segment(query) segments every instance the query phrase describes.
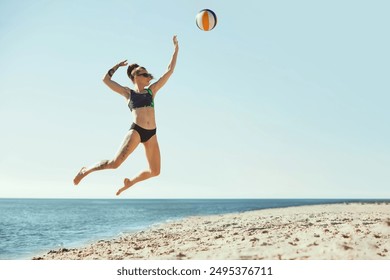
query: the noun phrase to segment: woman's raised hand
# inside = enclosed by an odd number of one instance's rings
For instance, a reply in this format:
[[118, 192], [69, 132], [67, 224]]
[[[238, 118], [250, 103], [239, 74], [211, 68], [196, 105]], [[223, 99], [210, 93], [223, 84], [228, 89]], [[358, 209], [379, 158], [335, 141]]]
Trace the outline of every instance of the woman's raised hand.
[[125, 60], [117, 64], [119, 66], [117, 67], [127, 66], [128, 62], [127, 64], [127, 60]]
[[178, 44], [177, 35], [174, 35], [173, 37], [173, 41], [175, 48], [178, 48]]

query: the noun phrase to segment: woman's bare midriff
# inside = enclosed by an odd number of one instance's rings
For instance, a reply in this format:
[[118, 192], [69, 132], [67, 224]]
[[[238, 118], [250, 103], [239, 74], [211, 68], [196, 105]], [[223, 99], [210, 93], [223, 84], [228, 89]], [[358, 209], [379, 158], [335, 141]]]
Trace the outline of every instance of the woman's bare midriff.
[[135, 123], [145, 129], [156, 129], [155, 112], [154, 108], [150, 107], [145, 107], [143, 108], [138, 108], [133, 110], [133, 117], [134, 123]]

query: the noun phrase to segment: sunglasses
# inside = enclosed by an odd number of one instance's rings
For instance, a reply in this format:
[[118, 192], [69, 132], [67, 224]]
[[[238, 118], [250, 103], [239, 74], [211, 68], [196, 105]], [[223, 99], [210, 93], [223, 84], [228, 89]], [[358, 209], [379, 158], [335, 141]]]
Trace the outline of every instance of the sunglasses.
[[135, 75], [138, 76], [142, 76], [148, 78], [148, 77], [153, 78], [152, 74], [148, 73], [142, 73], [140, 74]]

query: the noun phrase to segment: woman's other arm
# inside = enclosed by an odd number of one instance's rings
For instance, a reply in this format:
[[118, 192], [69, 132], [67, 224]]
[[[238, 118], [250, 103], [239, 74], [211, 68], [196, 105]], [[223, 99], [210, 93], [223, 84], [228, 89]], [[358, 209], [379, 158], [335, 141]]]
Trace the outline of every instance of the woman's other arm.
[[129, 97], [129, 88], [121, 86], [121, 85], [114, 81], [112, 79], [113, 74], [117, 71], [119, 67], [126, 66], [127, 64], [127, 60], [125, 60], [117, 64], [108, 71], [103, 78], [103, 81], [109, 88], [125, 97], [127, 100]]
[[159, 90], [163, 87], [170, 77], [174, 71], [176, 64], [177, 57], [179, 48], [176, 34], [173, 38], [174, 48], [174, 52], [173, 54], [170, 62], [165, 73], [159, 78], [159, 80], [154, 83], [150, 86], [151, 91], [152, 90], [154, 96], [156, 94], [158, 90]]

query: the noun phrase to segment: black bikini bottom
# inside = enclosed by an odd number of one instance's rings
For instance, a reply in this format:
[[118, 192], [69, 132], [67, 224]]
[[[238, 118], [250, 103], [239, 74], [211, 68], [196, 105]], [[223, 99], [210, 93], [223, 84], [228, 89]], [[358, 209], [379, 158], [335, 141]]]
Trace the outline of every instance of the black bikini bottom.
[[142, 143], [147, 142], [150, 138], [156, 134], [156, 128], [151, 130], [147, 129], [145, 129], [141, 127], [134, 123], [133, 123], [130, 128], [130, 130], [132, 129], [138, 132], [140, 136], [141, 140]]

